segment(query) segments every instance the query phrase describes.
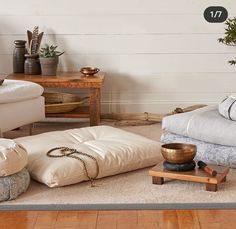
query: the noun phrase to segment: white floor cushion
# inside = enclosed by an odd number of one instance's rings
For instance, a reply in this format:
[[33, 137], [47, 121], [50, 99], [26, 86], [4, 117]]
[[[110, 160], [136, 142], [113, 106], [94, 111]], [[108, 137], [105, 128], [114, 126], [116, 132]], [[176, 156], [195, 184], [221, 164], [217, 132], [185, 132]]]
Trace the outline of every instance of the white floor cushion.
[[[29, 162], [27, 167], [31, 175], [31, 177], [40, 182], [44, 183], [50, 187], [62, 186], [76, 183], [88, 180], [84, 172], [82, 163], [74, 158], [63, 157], [61, 158], [51, 158], [46, 155], [47, 151], [55, 147], [65, 146], [92, 155], [98, 161], [99, 167], [99, 173], [98, 178], [104, 177], [154, 165], [159, 161], [160, 157], [159, 158], [160, 143], [135, 134], [130, 133], [122, 130], [107, 126], [98, 126], [94, 127], [89, 127], [78, 129], [74, 129], [63, 131], [50, 132], [38, 135], [20, 138], [16, 139], [16, 141], [22, 144], [27, 149], [29, 156]], [[96, 173], [96, 169], [94, 161], [85, 157], [84, 158], [87, 164], [88, 172], [92, 177]]]
[[27, 152], [21, 145], [14, 142], [13, 140], [0, 138], [0, 177], [7, 176], [20, 172], [27, 164], [27, 158], [28, 160]]

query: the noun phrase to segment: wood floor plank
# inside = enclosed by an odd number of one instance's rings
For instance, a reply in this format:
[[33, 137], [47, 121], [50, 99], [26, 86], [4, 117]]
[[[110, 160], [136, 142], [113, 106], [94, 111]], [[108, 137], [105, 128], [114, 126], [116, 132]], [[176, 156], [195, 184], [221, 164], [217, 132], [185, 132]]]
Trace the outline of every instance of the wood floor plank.
[[95, 211], [89, 212], [90, 211], [85, 211], [83, 212], [78, 212], [78, 228], [81, 228], [92, 229], [96, 228], [98, 214], [99, 213]]
[[154, 222], [150, 223], [146, 222], [147, 223], [143, 223], [137, 224], [139, 223], [134, 224], [136, 223], [131, 224], [127, 222], [128, 223], [123, 223], [117, 224], [117, 229], [161, 229], [161, 228], [158, 223], [152, 223]]
[[158, 221], [157, 211], [151, 210], [145, 211], [147, 210], [139, 210], [138, 213], [138, 224], [151, 223], [157, 223]]
[[202, 211], [197, 211], [197, 213], [199, 220], [200, 228], [203, 229], [223, 229], [221, 228], [227, 229], [231, 229], [236, 228], [236, 211], [234, 210], [200, 210]]
[[35, 229], [40, 229], [53, 228], [55, 225], [57, 220], [58, 212], [59, 211], [41, 211], [40, 213], [39, 211], [37, 217], [36, 222], [34, 228]]
[[135, 211], [59, 211], [61, 212], [53, 211], [6, 211], [0, 212], [0, 229], [7, 229], [11, 228], [18, 229], [52, 229], [56, 228], [63, 229], [72, 229], [76, 228], [81, 229], [139, 229], [153, 229], [151, 228], [160, 229], [231, 229], [236, 228], [236, 210], [164, 210], [166, 211], [160, 210], [139, 210]]
[[1, 229], [12, 229], [10, 228], [19, 229], [30, 229], [34, 228], [36, 222], [36, 218], [34, 219], [29, 219], [13, 218], [8, 218], [6, 219], [1, 221], [0, 226]]
[[36, 218], [38, 214], [38, 212], [34, 211], [0, 211], [0, 221], [1, 219], [16, 218], [22, 218], [27, 219], [32, 218]]
[[116, 220], [117, 224], [120, 223], [118, 224], [123, 224], [128, 222], [130, 224], [137, 224], [138, 222], [138, 215], [137, 211], [120, 211], [116, 213]]
[[74, 228], [72, 227], [78, 227], [78, 221], [79, 223], [78, 217], [78, 213], [74, 211], [62, 211], [58, 213], [57, 218], [55, 223], [55, 227], [57, 228], [68, 227]]
[[190, 229], [188, 228], [195, 229], [201, 229], [200, 226], [199, 222], [198, 217], [195, 211], [183, 210], [178, 210], [180, 211], [175, 211], [177, 212], [177, 216], [178, 220], [179, 228], [184, 229]]
[[166, 210], [168, 211], [163, 211], [162, 214], [163, 214], [162, 219], [160, 223], [161, 223], [161, 228], [166, 229], [179, 229], [179, 227], [177, 213], [175, 210]]
[[198, 219], [199, 217], [200, 226], [203, 226], [200, 224], [208, 224], [215, 223], [219, 222], [219, 214], [218, 210], [199, 210], [201, 211], [197, 211]]
[[98, 213], [97, 223], [97, 227], [100, 228], [101, 228], [101, 225], [105, 226], [108, 225], [112, 228], [115, 228], [116, 226], [116, 216], [115, 214], [103, 215], [99, 215]]

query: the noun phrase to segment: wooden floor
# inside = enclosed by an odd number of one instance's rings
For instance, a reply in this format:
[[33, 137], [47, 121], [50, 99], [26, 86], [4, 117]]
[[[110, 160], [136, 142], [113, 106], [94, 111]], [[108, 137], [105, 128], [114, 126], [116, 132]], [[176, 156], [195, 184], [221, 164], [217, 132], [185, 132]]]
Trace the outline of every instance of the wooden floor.
[[55, 228], [72, 229], [74, 228], [83, 229], [137, 229], [141, 228], [144, 229], [181, 229], [232, 229], [236, 228], [236, 210], [182, 210], [174, 211], [176, 210], [155, 211], [139, 210], [137, 211], [58, 211], [22, 211], [0, 212], [0, 229], [20, 229], [27, 228], [32, 229], [37, 228], [48, 229]]

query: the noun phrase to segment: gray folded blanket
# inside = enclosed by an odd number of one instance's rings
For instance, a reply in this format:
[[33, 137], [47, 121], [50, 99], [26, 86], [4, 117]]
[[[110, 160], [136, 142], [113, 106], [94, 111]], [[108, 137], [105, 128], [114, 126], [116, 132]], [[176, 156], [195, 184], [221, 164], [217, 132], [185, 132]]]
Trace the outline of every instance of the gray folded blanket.
[[162, 126], [163, 129], [169, 132], [207, 142], [215, 144], [219, 144], [227, 146], [236, 146], [236, 122], [227, 119], [221, 116], [218, 111], [218, 104], [213, 106], [209, 106], [201, 108], [191, 112], [184, 113], [168, 116], [163, 119]]
[[164, 143], [174, 143], [172, 142], [186, 143], [195, 144], [197, 147], [197, 154], [195, 158], [197, 160], [201, 160], [207, 163], [212, 164], [227, 166], [231, 167], [232, 168], [236, 168], [236, 147], [220, 145], [197, 140], [195, 139], [175, 134], [169, 133], [163, 133], [161, 137], [161, 142]]

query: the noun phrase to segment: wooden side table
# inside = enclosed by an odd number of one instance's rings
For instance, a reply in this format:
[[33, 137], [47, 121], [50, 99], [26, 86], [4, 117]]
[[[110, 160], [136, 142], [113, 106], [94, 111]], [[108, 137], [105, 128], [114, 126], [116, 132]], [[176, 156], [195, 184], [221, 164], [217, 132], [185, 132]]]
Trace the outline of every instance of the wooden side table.
[[105, 76], [105, 72], [100, 72], [92, 77], [86, 77], [79, 72], [60, 72], [55, 76], [30, 75], [20, 74], [22, 73], [12, 74], [8, 75], [8, 79], [22, 80], [34, 82], [39, 84], [45, 88], [68, 88], [85, 89], [89, 89], [89, 94], [90, 100], [89, 111], [81, 113], [76, 112], [57, 114], [47, 114], [47, 117], [51, 117], [74, 118], [85, 118], [90, 117], [90, 125], [93, 126], [98, 125], [100, 121], [101, 103], [100, 104], [101, 96], [101, 88], [104, 81]]

